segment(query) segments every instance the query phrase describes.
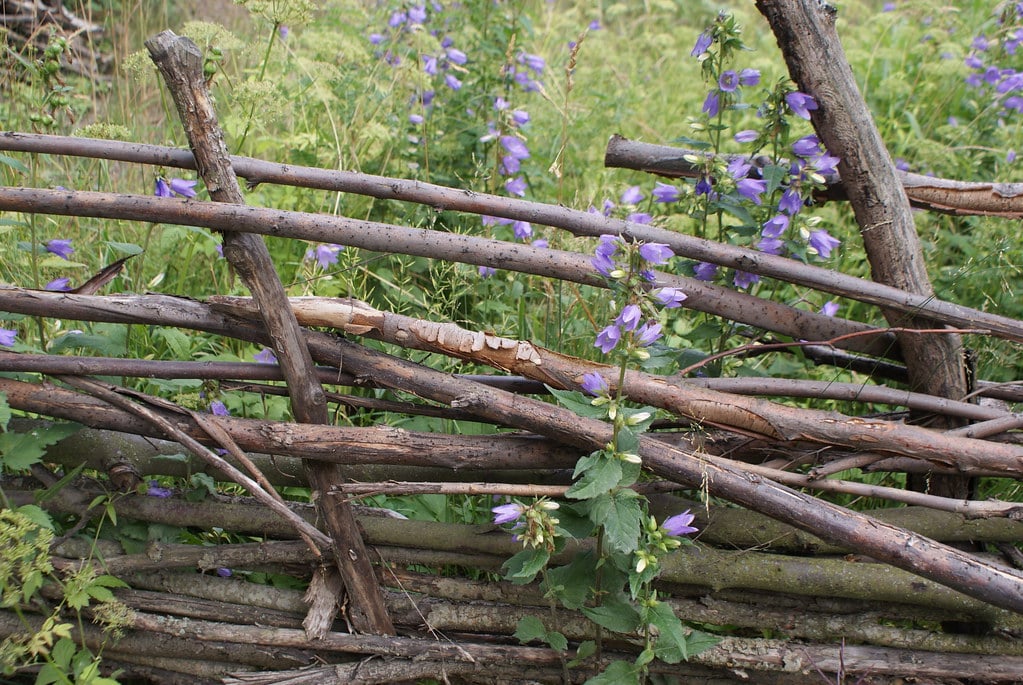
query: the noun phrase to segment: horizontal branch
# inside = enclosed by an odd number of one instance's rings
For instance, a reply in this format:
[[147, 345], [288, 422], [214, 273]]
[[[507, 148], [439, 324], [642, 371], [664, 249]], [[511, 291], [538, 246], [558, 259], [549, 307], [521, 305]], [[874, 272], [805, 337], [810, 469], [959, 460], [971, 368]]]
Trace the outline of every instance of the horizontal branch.
[[[244, 232], [345, 245], [378, 252], [406, 254], [540, 275], [602, 288], [608, 284], [593, 267], [589, 255], [461, 234], [406, 227], [333, 216], [219, 203], [189, 201], [149, 196], [0, 187], [0, 210], [119, 219], [205, 227], [227, 232]], [[688, 295], [682, 306], [794, 337], [826, 340], [850, 333], [877, 330], [864, 324], [800, 309], [687, 277], [657, 272], [654, 285], [679, 288]], [[876, 336], [850, 338], [842, 346], [878, 356], [891, 356], [896, 348], [893, 337], [880, 331]], [[1023, 324], [1013, 334], [1023, 341]], [[1014, 328], [1002, 326], [1003, 332]], [[980, 317], [991, 317], [978, 311]]]
[[[983, 215], [1011, 219], [1023, 219], [1023, 183], [966, 182], [901, 171], [898, 175], [911, 204], [916, 208], [954, 215]], [[606, 148], [604, 163], [606, 167], [638, 170], [669, 177], [697, 177], [705, 173], [704, 153], [682, 148], [633, 141], [616, 134], [610, 138]], [[847, 200], [838, 173], [826, 175], [826, 189], [815, 196], [821, 200]], [[700, 162], [690, 161], [695, 156]]]

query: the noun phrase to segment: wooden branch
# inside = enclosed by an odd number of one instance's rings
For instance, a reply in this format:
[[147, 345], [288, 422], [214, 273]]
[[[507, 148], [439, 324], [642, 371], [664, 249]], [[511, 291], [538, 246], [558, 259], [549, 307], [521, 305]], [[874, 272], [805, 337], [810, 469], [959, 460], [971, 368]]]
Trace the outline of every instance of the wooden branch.
[[[1023, 218], [1023, 183], [972, 182], [938, 178], [910, 172], [897, 171], [898, 178], [913, 207], [953, 215], [978, 215], [1014, 219]], [[605, 167], [637, 170], [673, 178], [695, 178], [705, 173], [704, 163], [695, 164], [685, 160], [686, 156], [696, 155], [702, 157], [704, 153], [678, 147], [639, 142], [614, 133], [607, 143], [604, 161]], [[819, 201], [848, 199], [839, 173], [826, 176], [826, 189], [814, 197]], [[741, 155], [729, 155], [755, 164], [758, 160]]]
[[[315, 375], [313, 362], [298, 325], [286, 304], [286, 295], [263, 240], [252, 233], [230, 232], [224, 236], [224, 254], [249, 288], [260, 307], [261, 316], [289, 387], [293, 411], [299, 422], [314, 424], [327, 424], [326, 399]], [[194, 43], [168, 30], [146, 41], [146, 46], [170, 90], [186, 132], [199, 171], [214, 201], [240, 205], [244, 203], [204, 77], [202, 55]], [[307, 469], [313, 495], [335, 546], [341, 552], [334, 557], [350, 599], [352, 620], [358, 629], [380, 635], [394, 634], [393, 627], [384, 607], [355, 518], [347, 504], [321, 497], [333, 484], [344, 479], [343, 471], [338, 464], [310, 463]]]
[[[932, 298], [918, 296], [887, 286], [796, 261], [726, 244], [721, 244], [650, 226], [636, 224], [557, 206], [461, 190], [415, 181], [367, 175], [355, 172], [333, 171], [266, 162], [250, 158], [232, 157], [231, 161], [238, 174], [248, 179], [250, 185], [267, 182], [366, 195], [377, 198], [420, 203], [439, 208], [518, 219], [565, 229], [577, 235], [596, 237], [602, 234], [621, 234], [637, 240], [669, 244], [678, 255], [742, 270], [899, 311], [912, 316], [919, 315], [957, 327], [998, 329], [1007, 324], [1017, 340], [1023, 339], [1023, 328], [1017, 322]], [[0, 149], [77, 155], [195, 169], [193, 158], [187, 152], [171, 148], [114, 141], [5, 132], [0, 134]], [[51, 208], [34, 210], [9, 206], [12, 197], [0, 190], [0, 209], [57, 213], [63, 202], [53, 202]], [[499, 259], [487, 262], [471, 261], [466, 263], [516, 269]], [[323, 240], [345, 244], [355, 244], [325, 236]], [[152, 215], [138, 220], [167, 221]], [[61, 193], [63, 199], [69, 199], [69, 193]], [[84, 215], [79, 207], [74, 213]]]
[[[827, 445], [840, 445], [853, 449], [870, 448], [924, 459], [955, 468], [962, 465], [1002, 471], [1009, 476], [1023, 473], [1023, 448], [940, 434], [915, 426], [843, 416], [837, 413], [801, 409], [703, 389], [678, 377], [664, 378], [630, 370], [626, 375], [626, 394], [636, 401], [666, 409], [693, 420], [781, 440], [811, 440]], [[613, 390], [617, 382], [617, 369], [557, 353], [527, 342], [466, 330], [456, 325], [425, 321], [381, 311], [357, 300], [330, 298], [293, 298], [291, 304], [303, 325], [329, 327], [415, 349], [433, 352], [488, 365], [560, 388], [577, 389], [584, 373], [600, 372]], [[253, 316], [252, 309], [243, 298], [212, 298], [214, 309], [222, 307], [234, 314]]]
[[[0, 210], [24, 211], [128, 219], [201, 226], [222, 231], [243, 231], [352, 246], [374, 251], [408, 254], [535, 274], [603, 288], [608, 284], [591, 266], [592, 256], [472, 236], [396, 226], [333, 216], [233, 205], [229, 206], [146, 196], [81, 193], [62, 191], [0, 188]], [[683, 306], [798, 338], [831, 339], [846, 333], [877, 330], [870, 326], [796, 308], [687, 277], [658, 273], [654, 285], [680, 288], [688, 295]], [[896, 355], [893, 336], [881, 335], [875, 338], [850, 338], [842, 346], [878, 356]], [[1023, 341], [1023, 325], [1016, 322], [999, 328], [998, 316], [975, 313], [985, 321], [969, 324], [994, 331], [1001, 330]], [[801, 266], [793, 260], [782, 260], [788, 263], [785, 273], [795, 273]], [[587, 222], [593, 223], [592, 215], [580, 212]], [[682, 234], [669, 233], [662, 242]]]

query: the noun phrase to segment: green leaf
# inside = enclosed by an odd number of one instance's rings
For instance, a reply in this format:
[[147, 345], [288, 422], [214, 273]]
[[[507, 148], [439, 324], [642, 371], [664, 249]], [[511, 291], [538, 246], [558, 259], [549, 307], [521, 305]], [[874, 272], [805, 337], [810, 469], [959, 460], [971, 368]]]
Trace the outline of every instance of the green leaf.
[[11, 418], [11, 410], [5, 393], [0, 393], [0, 428], [3, 432], [7, 431], [9, 422]]
[[0, 154], [0, 163], [10, 167], [15, 170], [22, 173], [28, 174], [30, 170], [20, 161], [6, 155]]
[[44, 428], [37, 428], [27, 433], [15, 433], [7, 432], [0, 434], [0, 462], [5, 468], [15, 471], [21, 471], [40, 461], [45, 452], [45, 448], [73, 434], [82, 428], [80, 424], [64, 423], [50, 425]]
[[619, 459], [605, 455], [600, 455], [603, 456], [587, 469], [581, 478], [577, 481], [566, 491], [565, 496], [572, 499], [589, 499], [605, 493], [617, 485], [622, 475], [621, 463]]
[[698, 630], [690, 630], [687, 639], [687, 647], [689, 656], [692, 657], [712, 648], [721, 642], [721, 638], [715, 635]]
[[35, 685], [50, 685], [54, 683], [66, 680], [66, 677], [61, 669], [53, 663], [47, 663], [42, 666], [36, 678]]
[[559, 404], [581, 416], [589, 418], [604, 418], [607, 414], [606, 406], [594, 406], [592, 403], [593, 398], [586, 395], [578, 391], [569, 391], [556, 389], [550, 386], [546, 386], [550, 393], [558, 399]]
[[117, 577], [109, 575], [100, 575], [93, 580], [93, 584], [105, 587], [114, 588], [128, 588], [129, 585]]
[[516, 584], [526, 584], [532, 582], [536, 575], [542, 570], [549, 560], [550, 555], [545, 549], [524, 549], [503, 563], [503, 568], [507, 568], [506, 579]]
[[596, 570], [597, 560], [593, 551], [588, 550], [576, 555], [569, 564], [548, 570], [546, 577], [548, 587], [567, 609], [579, 609], [584, 605], [596, 583]]
[[625, 601], [619, 596], [606, 596], [602, 604], [595, 607], [583, 607], [581, 610], [588, 618], [602, 627], [615, 632], [626, 634], [637, 632], [641, 624], [641, 618], [633, 605]]
[[525, 644], [534, 640], [544, 640], [547, 633], [546, 629], [540, 619], [532, 615], [526, 615], [518, 621], [514, 635], [521, 643]]
[[54, 525], [50, 514], [39, 506], [32, 504], [17, 507], [17, 512], [29, 518], [33, 523], [41, 528], [47, 529], [53, 531]]
[[106, 245], [110, 246], [114, 250], [122, 254], [135, 256], [142, 253], [143, 251], [142, 247], [133, 243], [129, 243], [113, 241], [104, 241]]
[[559, 632], [555, 631], [551, 631], [546, 634], [545, 639], [552, 649], [559, 651], [563, 651], [567, 650], [568, 644], [567, 638]]
[[576, 649], [575, 658], [569, 661], [567, 665], [571, 668], [574, 668], [578, 666], [589, 657], [596, 653], [596, 641], [588, 640], [580, 643]]
[[583, 685], [638, 685], [641, 668], [632, 663], [621, 661], [614, 661], [602, 673], [587, 680]]
[[605, 530], [605, 541], [610, 550], [627, 554], [637, 550], [643, 516], [638, 495], [633, 490], [623, 489], [593, 500], [590, 516], [595, 523], [603, 523]]
[[57, 482], [54, 485], [36, 493], [35, 498], [36, 502], [44, 502], [55, 496], [62, 489], [77, 477], [84, 469], [87, 463], [83, 462], [77, 466], [66, 474]]
[[655, 648], [656, 656], [665, 662], [674, 664], [689, 658], [687, 638], [687, 630], [682, 624], [669, 605], [663, 602], [659, 602], [648, 609], [647, 621], [655, 626], [659, 633]]
[[70, 665], [77, 648], [73, 640], [66, 638], [61, 638], [53, 647], [50, 654], [51, 657], [56, 664], [66, 670]]

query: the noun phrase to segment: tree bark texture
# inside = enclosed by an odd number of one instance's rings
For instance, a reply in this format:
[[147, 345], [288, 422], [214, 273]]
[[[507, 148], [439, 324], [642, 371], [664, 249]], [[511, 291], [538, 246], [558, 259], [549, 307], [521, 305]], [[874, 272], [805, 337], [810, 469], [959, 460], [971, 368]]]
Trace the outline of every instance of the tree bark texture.
[[[793, 80], [801, 91], [814, 96], [819, 106], [810, 117], [824, 146], [840, 159], [838, 167], [846, 193], [855, 215], [875, 281], [924, 297], [934, 296], [909, 201], [892, 161], [862, 97], [836, 31], [834, 8], [815, 0], [758, 0], [756, 5], [771, 25]], [[968, 392], [963, 348], [959, 336], [928, 336], [898, 335], [912, 389], [936, 396], [960, 399]], [[936, 476], [923, 487], [943, 496], [969, 497], [969, 478]], [[883, 310], [889, 323], [930, 329], [936, 324], [919, 315]]]

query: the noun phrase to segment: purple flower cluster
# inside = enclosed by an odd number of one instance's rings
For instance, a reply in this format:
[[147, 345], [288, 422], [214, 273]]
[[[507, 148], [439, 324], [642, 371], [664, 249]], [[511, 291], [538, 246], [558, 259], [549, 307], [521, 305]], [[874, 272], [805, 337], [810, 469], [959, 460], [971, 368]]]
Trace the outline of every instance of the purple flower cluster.
[[[824, 149], [816, 135], [807, 135], [792, 143], [793, 160], [789, 169], [790, 176], [777, 204], [777, 212], [762, 225], [761, 237], [756, 249], [769, 254], [781, 254], [784, 249], [784, 235], [791, 225], [792, 220], [804, 207], [803, 189], [824, 182], [823, 176], [836, 173], [839, 159], [831, 155]], [[829, 258], [831, 251], [841, 243], [822, 228], [810, 232], [807, 239], [810, 246], [821, 258]], [[757, 276], [737, 273], [734, 282], [737, 287], [744, 288], [758, 281]], [[745, 195], [758, 204], [757, 200]], [[742, 165], [747, 171], [749, 165]], [[702, 276], [697, 272], [697, 279]]]
[[[431, 28], [445, 8], [438, 1], [427, 4], [423, 3], [393, 10], [388, 17], [388, 31], [371, 33], [367, 38], [376, 49], [375, 55], [393, 67], [398, 67], [406, 59], [417, 60], [430, 85], [418, 89], [410, 101], [411, 112], [408, 116], [409, 122], [415, 126], [422, 125], [432, 109], [439, 84], [454, 92], [462, 88], [468, 57], [464, 51], [455, 46], [453, 38], [442, 34], [441, 29]], [[428, 53], [421, 53], [411, 46], [416, 44], [415, 34], [424, 30], [440, 40], [439, 49]]]
[[1023, 39], [1023, 25], [1009, 26], [1004, 25], [1010, 19], [1014, 19], [1017, 25], [1023, 17], [1023, 3], [1016, 3], [1013, 11], [1004, 13], [999, 19], [1000, 28], [996, 37], [991, 38], [982, 34], [975, 37], [971, 45], [971, 50], [964, 60], [966, 65], [972, 71], [965, 79], [966, 84], [980, 92], [985, 98], [989, 98], [1002, 109], [998, 116], [1007, 116], [1012, 113], [1023, 113], [1023, 72], [997, 62], [1016, 56]]
[[[637, 246], [630, 245], [618, 236], [605, 234], [601, 236], [591, 263], [598, 273], [609, 279], [619, 280], [627, 277], [634, 266], [632, 250], [639, 263], [637, 271], [641, 280], [647, 283], [654, 281], [654, 274], [649, 267], [664, 265], [675, 255], [668, 245], [659, 243], [642, 243]], [[622, 342], [626, 340], [626, 349], [633, 350], [648, 347], [658, 340], [662, 334], [660, 324], [654, 319], [647, 316], [640, 304], [631, 302], [624, 306], [612, 323], [598, 333], [595, 344], [604, 354], [608, 354]], [[687, 296], [677, 288], [666, 287], [644, 292], [650, 305], [671, 308], [679, 307]], [[587, 391], [600, 386], [597, 378], [584, 379], [588, 385]]]
[[17, 333], [16, 329], [10, 329], [0, 328], [0, 346], [9, 347], [13, 347], [16, 341]]
[[[497, 141], [498, 174], [505, 179], [503, 187], [510, 196], [524, 197], [527, 190], [527, 183], [522, 171], [522, 162], [532, 157], [523, 130], [530, 121], [530, 115], [526, 110], [514, 107], [504, 96], [496, 96], [493, 101], [494, 119], [489, 122], [487, 134], [481, 138], [481, 142]], [[510, 225], [516, 239], [528, 241], [532, 238], [533, 230], [530, 222], [483, 215], [483, 226]], [[542, 57], [521, 52], [517, 62], [526, 65], [526, 72], [513, 73], [542, 73], [545, 63]], [[492, 274], [483, 270], [489, 267], [481, 267], [479, 275], [486, 277]], [[538, 247], [546, 247], [546, 241], [536, 241], [532, 244]], [[524, 91], [532, 90], [523, 86]]]

